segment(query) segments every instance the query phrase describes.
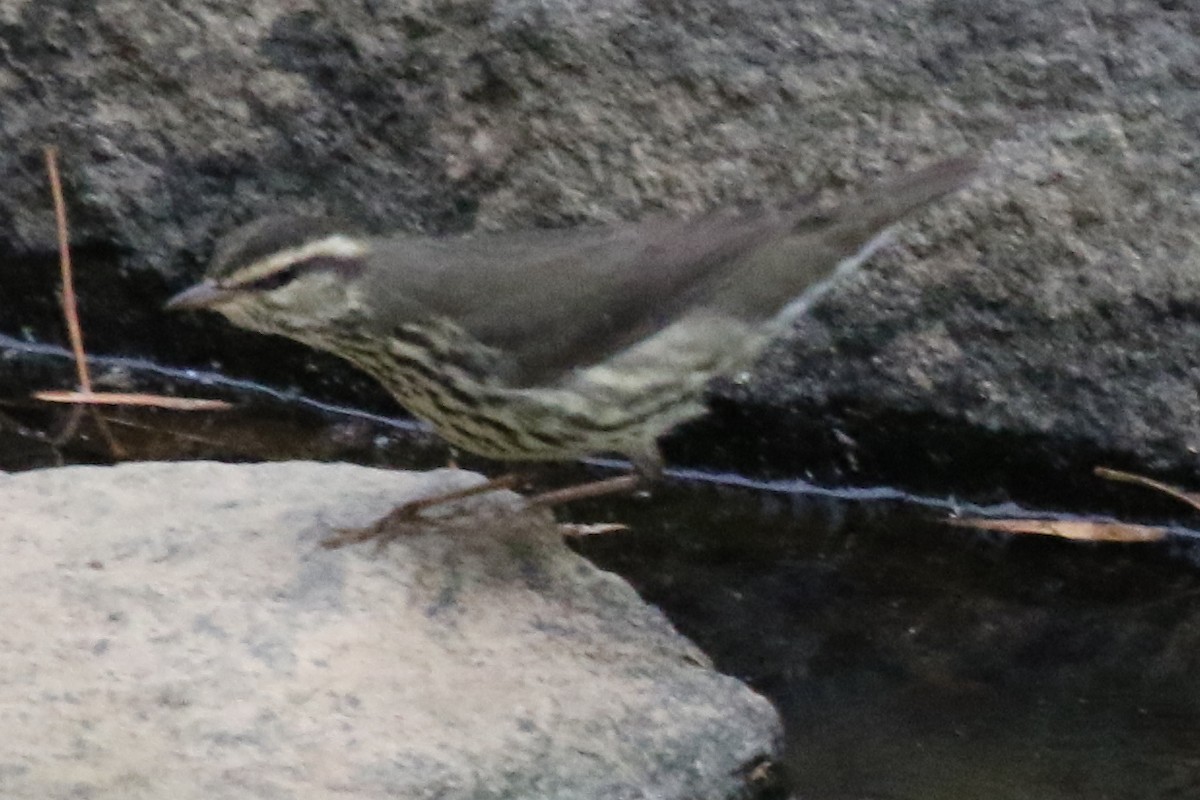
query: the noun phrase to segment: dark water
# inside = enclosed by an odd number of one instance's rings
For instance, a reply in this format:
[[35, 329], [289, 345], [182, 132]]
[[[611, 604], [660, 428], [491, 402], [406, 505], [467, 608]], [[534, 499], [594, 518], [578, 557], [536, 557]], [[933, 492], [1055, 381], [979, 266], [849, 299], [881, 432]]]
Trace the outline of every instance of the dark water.
[[[1165, 544], [1100, 545], [972, 532], [943, 524], [950, 507], [886, 491], [823, 491], [797, 483], [749, 487], [738, 477], [689, 473], [656, 490], [651, 498], [624, 498], [575, 506], [566, 513], [578, 521], [616, 520], [630, 525], [628, 532], [580, 540], [575, 546], [598, 564], [621, 574], [709, 653], [720, 669], [745, 680], [777, 704], [787, 726], [786, 772], [796, 797], [1026, 800], [1030, 798], [1200, 798], [1200, 549], [1186, 528]], [[234, 412], [197, 414], [110, 409], [103, 412], [127, 459], [220, 458], [226, 460], [306, 458], [405, 467], [443, 466], [450, 453], [432, 437], [407, 424], [327, 407], [205, 374], [174, 372], [135, 362], [99, 362], [96, 373], [114, 387], [222, 396], [239, 404]], [[66, 437], [69, 412], [12, 396], [0, 401], [0, 470], [113, 459], [108, 445], [87, 417]], [[66, 385], [62, 354], [3, 341], [5, 370], [25, 386]], [[606, 470], [595, 467], [553, 470], [554, 484]]]
[[801, 796], [812, 798], [1200, 798], [1200, 697], [1196, 690], [1200, 581], [1187, 553], [967, 534], [939, 524], [938, 515], [912, 506], [794, 497], [784, 502], [711, 489], [670, 492], [652, 507], [624, 512], [633, 533], [588, 542], [589, 556], [631, 579], [648, 599], [666, 608], [679, 627], [713, 655], [721, 669], [745, 679], [775, 702], [788, 724], [788, 766]]

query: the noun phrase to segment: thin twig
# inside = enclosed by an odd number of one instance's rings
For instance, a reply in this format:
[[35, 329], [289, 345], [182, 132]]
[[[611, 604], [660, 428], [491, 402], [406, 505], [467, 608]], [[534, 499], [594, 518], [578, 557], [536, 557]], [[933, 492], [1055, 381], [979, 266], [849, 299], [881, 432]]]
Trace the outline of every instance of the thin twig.
[[1065, 539], [1099, 542], [1154, 542], [1164, 540], [1170, 534], [1165, 528], [1105, 521], [1047, 519], [956, 517], [944, 520], [947, 524], [960, 527], [967, 527], [1016, 534], [1046, 535]]
[[1094, 467], [1094, 474], [1100, 477], [1119, 482], [1129, 483], [1158, 491], [1189, 505], [1194, 509], [1200, 510], [1200, 494], [1189, 492], [1159, 481], [1137, 474], [1104, 467]]
[[150, 425], [114, 416], [105, 418], [110, 424], [152, 434], [165, 434], [175, 439], [216, 449], [227, 449], [231, 446], [229, 442], [154, 425]]
[[62, 289], [62, 303], [72, 349], [76, 364], [78, 380], [82, 391], [88, 393], [92, 392], [90, 376], [87, 368], [81, 328], [78, 316], [71, 261], [67, 216], [57, 162], [57, 148], [48, 145], [45, 149], [46, 166], [49, 177], [54, 206], [59, 250], [59, 259]]
[[155, 407], [176, 410], [223, 410], [233, 407], [225, 401], [173, 397], [139, 394], [94, 392], [87, 364], [73, 278], [66, 207], [58, 165], [57, 148], [48, 145], [44, 151], [53, 200], [58, 241], [62, 289], [61, 296], [63, 310], [77, 372], [79, 392], [46, 391], [35, 393], [34, 398], [50, 402], [73, 403], [74, 407], [63, 431], [55, 440], [62, 443], [76, 435], [81, 416], [85, 411], [91, 415], [114, 458], [123, 458], [126, 454], [108, 426], [104, 417], [96, 411], [98, 405], [117, 405]]
[[[81, 391], [86, 394], [92, 394], [92, 385], [87, 365], [73, 279], [66, 208], [57, 161], [57, 147], [46, 146], [44, 152], [53, 200], [59, 249], [59, 256], [62, 290], [62, 306], [76, 365], [77, 374]], [[92, 416], [113, 457], [121, 458], [126, 455], [102, 417], [93, 411]], [[75, 415], [67, 429], [73, 432], [79, 419]]]
[[78, 435], [79, 430], [83, 417], [87, 410], [84, 405], [73, 405], [70, 412], [58, 433], [53, 435], [52, 442], [55, 448], [63, 448]]
[[226, 410], [232, 408], [232, 404], [226, 401], [215, 399], [200, 399], [135, 393], [95, 392], [79, 392], [48, 390], [33, 393], [33, 398], [49, 402], [72, 403], [91, 405], [113, 405], [160, 408], [164, 409], [193, 411], [208, 410]]

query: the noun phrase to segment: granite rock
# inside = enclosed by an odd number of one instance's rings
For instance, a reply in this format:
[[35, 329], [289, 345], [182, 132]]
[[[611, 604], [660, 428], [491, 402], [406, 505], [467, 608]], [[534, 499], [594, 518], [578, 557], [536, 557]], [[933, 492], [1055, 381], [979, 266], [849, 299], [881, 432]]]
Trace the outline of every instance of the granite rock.
[[7, 798], [379, 798], [746, 798], [762, 796], [752, 778], [778, 749], [779, 723], [771, 705], [732, 678], [714, 672], [707, 659], [625, 583], [572, 553], [548, 516], [515, 513], [491, 496], [478, 516], [405, 537], [378, 554], [369, 545], [329, 551], [318, 546], [334, 527], [360, 525], [415, 494], [469, 484], [479, 476], [449, 470], [417, 475], [342, 465], [299, 463], [240, 465], [195, 462], [66, 468], [0, 476], [5, 623], [0, 640], [0, 794]]

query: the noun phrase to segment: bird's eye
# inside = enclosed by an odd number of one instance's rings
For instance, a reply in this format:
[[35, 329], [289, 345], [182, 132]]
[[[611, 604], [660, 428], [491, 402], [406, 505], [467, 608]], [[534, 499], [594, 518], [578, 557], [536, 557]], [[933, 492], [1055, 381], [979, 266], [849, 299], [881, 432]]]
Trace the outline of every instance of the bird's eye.
[[261, 277], [240, 284], [237, 288], [241, 290], [264, 292], [275, 290], [291, 282], [298, 275], [301, 264], [297, 263], [289, 265]]

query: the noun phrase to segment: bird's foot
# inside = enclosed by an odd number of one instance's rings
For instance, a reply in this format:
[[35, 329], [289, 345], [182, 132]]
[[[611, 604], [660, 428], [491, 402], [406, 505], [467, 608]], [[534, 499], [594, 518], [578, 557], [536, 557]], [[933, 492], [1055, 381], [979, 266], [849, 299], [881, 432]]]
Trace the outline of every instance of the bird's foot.
[[373, 540], [380, 550], [396, 539], [420, 532], [425, 526], [421, 524], [437, 521], [422, 515], [431, 508], [450, 504], [460, 500], [500, 490], [513, 489], [521, 482], [519, 476], [508, 474], [467, 488], [439, 494], [410, 501], [399, 506], [373, 522], [363, 527], [337, 529], [335, 535], [321, 542], [322, 548], [335, 549], [349, 545]]
[[[429, 525], [448, 517], [444, 514], [434, 517], [424, 516], [427, 510], [498, 490], [514, 490], [521, 482], [519, 476], [509, 474], [469, 487], [407, 502], [395, 508], [386, 515], [363, 527], [338, 529], [335, 535], [321, 542], [324, 548], [333, 549], [373, 540], [381, 551], [392, 541], [427, 530]], [[533, 495], [524, 499], [517, 508], [521, 510], [552, 507], [575, 501], [637, 491], [646, 481], [638, 474], [634, 473], [570, 486]], [[607, 532], [618, 528], [601, 526], [596, 530], [586, 530], [585, 533]]]

